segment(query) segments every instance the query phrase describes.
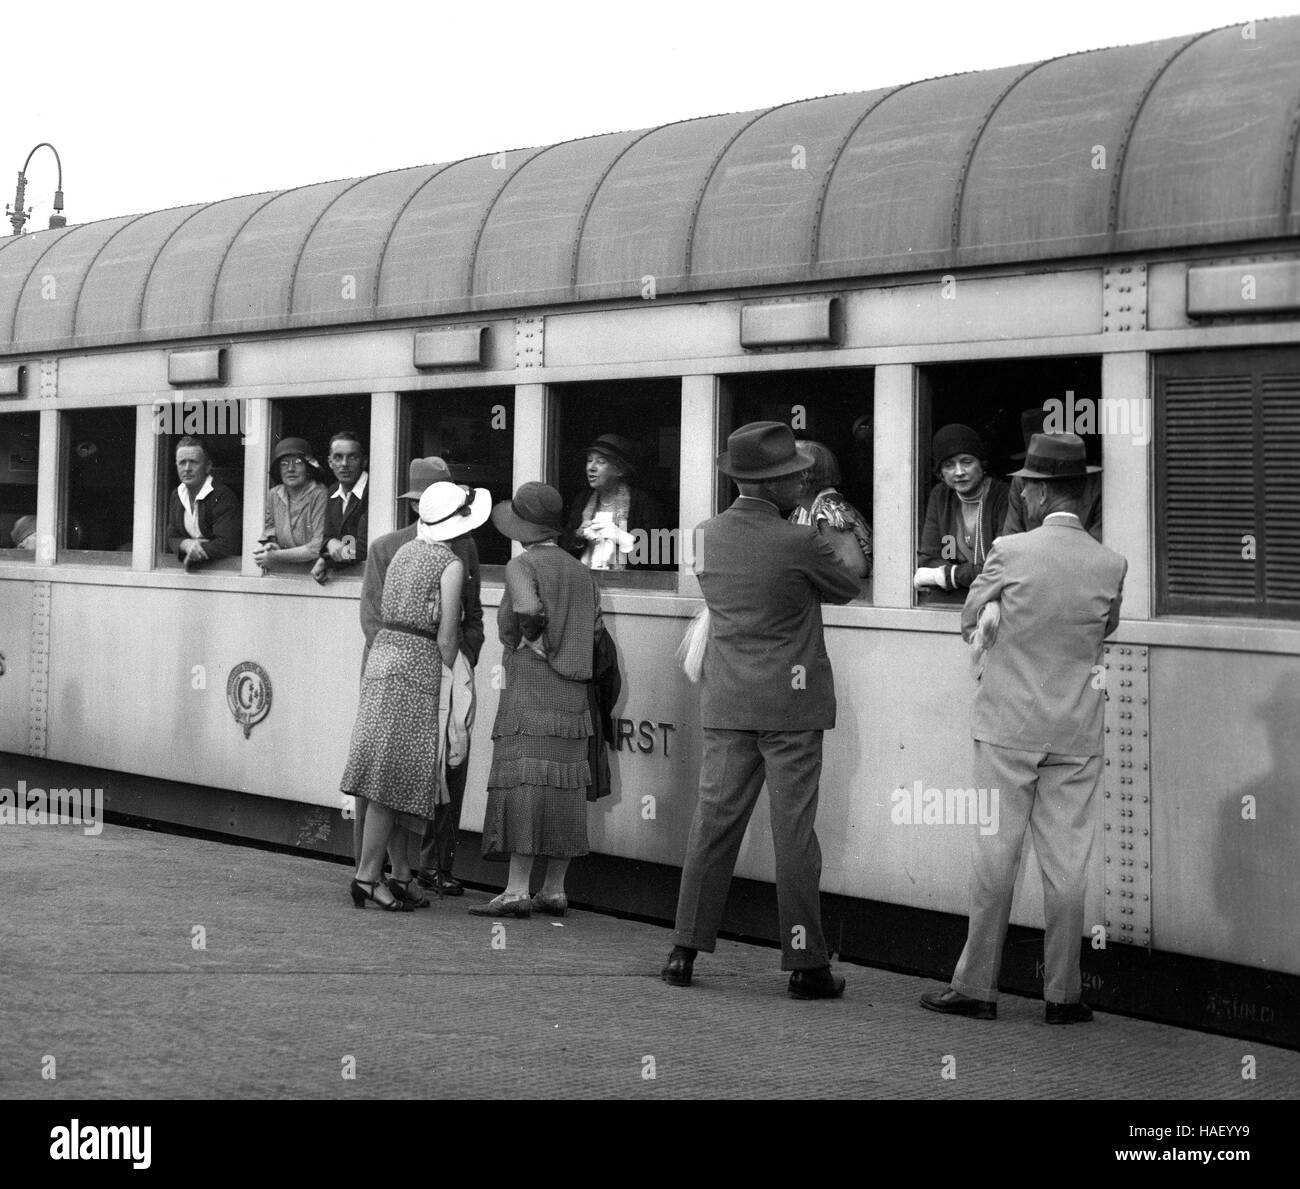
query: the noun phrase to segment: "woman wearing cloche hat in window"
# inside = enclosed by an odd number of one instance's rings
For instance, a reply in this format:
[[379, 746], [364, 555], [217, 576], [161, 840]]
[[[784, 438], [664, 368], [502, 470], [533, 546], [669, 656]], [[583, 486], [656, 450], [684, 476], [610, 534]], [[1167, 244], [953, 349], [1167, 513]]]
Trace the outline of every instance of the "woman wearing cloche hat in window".
[[446, 542], [485, 523], [492, 505], [487, 489], [471, 489], [449, 482], [435, 482], [421, 495], [416, 537], [395, 552], [385, 577], [381, 606], [382, 624], [368, 654], [346, 768], [340, 786], [343, 793], [368, 799], [357, 873], [350, 890], [357, 908], [371, 901], [390, 911], [407, 911], [428, 902], [412, 879], [407, 846], [395, 846], [390, 853], [393, 868], [388, 887], [382, 886], [382, 868], [391, 834], [398, 825], [422, 834], [437, 805], [449, 800], [443, 771], [446, 749], [438, 728], [443, 669], [452, 669], [457, 659], [464, 568]]
[[918, 551], [918, 568], [914, 575], [914, 586], [927, 602], [963, 604], [969, 587], [981, 570], [1005, 518], [1009, 494], [1008, 484], [986, 473], [989, 450], [976, 432], [964, 424], [948, 424], [933, 436], [932, 457], [940, 479], [930, 493]]
[[318, 467], [307, 440], [291, 436], [280, 442], [273, 453], [272, 476], [281, 481], [270, 490], [267, 500], [264, 529], [253, 552], [253, 559], [266, 573], [269, 569], [298, 563], [315, 563], [322, 543], [328, 490], [315, 477], [314, 470]]

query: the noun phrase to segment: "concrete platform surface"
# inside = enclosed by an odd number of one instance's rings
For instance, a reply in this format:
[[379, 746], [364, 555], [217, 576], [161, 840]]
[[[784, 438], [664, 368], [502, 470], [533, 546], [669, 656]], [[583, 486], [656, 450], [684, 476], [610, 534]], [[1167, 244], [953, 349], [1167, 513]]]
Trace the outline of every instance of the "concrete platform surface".
[[836, 1002], [793, 1002], [775, 950], [726, 941], [696, 961], [696, 986], [671, 988], [657, 974], [671, 945], [668, 929], [588, 912], [501, 922], [467, 915], [479, 892], [410, 915], [354, 910], [347, 896], [350, 869], [337, 863], [114, 825], [91, 837], [76, 826], [0, 827], [0, 1096], [6, 1099], [371, 1098], [490, 1098], [641, 1099], [726, 1098], [1274, 1100], [1300, 1096], [1300, 1052], [1099, 1013], [1088, 1026], [1047, 1027], [1041, 1002], [1004, 996], [996, 1023], [945, 1018], [919, 1009], [918, 996], [938, 983], [846, 964], [847, 996]]

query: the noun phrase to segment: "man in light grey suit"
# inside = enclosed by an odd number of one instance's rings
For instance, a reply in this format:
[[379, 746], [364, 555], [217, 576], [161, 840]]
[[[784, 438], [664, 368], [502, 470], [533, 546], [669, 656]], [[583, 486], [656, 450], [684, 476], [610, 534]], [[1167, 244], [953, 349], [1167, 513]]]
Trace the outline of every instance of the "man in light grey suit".
[[698, 798], [682, 874], [673, 949], [661, 976], [672, 985], [690, 986], [697, 951], [713, 952], [737, 856], [755, 803], [766, 778], [770, 802], [783, 970], [792, 971], [788, 993], [799, 999], [835, 998], [844, 992], [844, 978], [832, 974], [822, 929], [819, 894], [821, 855], [815, 829], [824, 730], [834, 727], [836, 705], [831, 665], [824, 644], [820, 602], [845, 603], [859, 593], [859, 583], [815, 529], [790, 523], [784, 516], [797, 502], [801, 476], [815, 461], [797, 448], [791, 427], [778, 422], [754, 422], [732, 432], [717, 468], [735, 480], [741, 493], [730, 508], [697, 528], [696, 570], [711, 619], [701, 674], [701, 723], [704, 741]]
[[1032, 829], [1044, 885], [1046, 1021], [1050, 1024], [1086, 1023], [1093, 1013], [1081, 1000], [1080, 939], [1083, 932], [1087, 868], [1095, 828], [1091, 812], [1102, 769], [1104, 700], [1102, 642], [1117, 627], [1127, 560], [1098, 543], [1085, 530], [1077, 514], [1087, 475], [1101, 469], [1087, 466], [1084, 442], [1075, 434], [1035, 434], [1021, 471], [1026, 514], [1042, 524], [1032, 531], [999, 538], [967, 596], [962, 615], [963, 638], [970, 641], [986, 603], [1001, 601], [1001, 619], [995, 641], [985, 656], [972, 711], [976, 786], [999, 790], [1000, 829], [975, 838], [968, 937], [948, 990], [924, 994], [921, 1005], [931, 1010], [983, 1019], [995, 1019], [998, 977], [1025, 830]]

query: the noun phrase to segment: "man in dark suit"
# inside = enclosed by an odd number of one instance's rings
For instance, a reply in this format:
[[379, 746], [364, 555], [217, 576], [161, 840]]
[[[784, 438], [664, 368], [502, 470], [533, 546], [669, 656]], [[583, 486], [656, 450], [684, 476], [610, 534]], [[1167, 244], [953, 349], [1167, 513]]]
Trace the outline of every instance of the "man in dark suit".
[[1083, 932], [1088, 861], [1095, 830], [1092, 809], [1102, 770], [1104, 698], [1103, 640], [1118, 626], [1126, 559], [1092, 539], [1078, 516], [1087, 476], [1101, 469], [1087, 466], [1084, 441], [1075, 434], [1034, 434], [1021, 476], [1026, 513], [1041, 527], [998, 539], [968, 595], [962, 613], [963, 637], [970, 641], [986, 604], [1000, 601], [1000, 627], [983, 661], [972, 711], [975, 783], [998, 797], [998, 830], [975, 838], [968, 937], [948, 990], [924, 994], [921, 1003], [929, 1010], [984, 1019], [995, 1019], [999, 971], [1025, 832], [1032, 829], [1044, 885], [1046, 1021], [1050, 1024], [1087, 1023], [1093, 1013], [1081, 1000], [1080, 939]]
[[[460, 817], [469, 766], [468, 746], [462, 763], [447, 769], [447, 788], [450, 802], [436, 806], [434, 821], [426, 828], [417, 862], [413, 855], [410, 866], [419, 873], [419, 884], [446, 896], [463, 896], [464, 888], [452, 875]], [[399, 548], [416, 538], [417, 526], [414, 522], [407, 528], [382, 536], [371, 543], [366, 560], [360, 604], [361, 624], [366, 643], [362, 671], [372, 643], [382, 626], [382, 593], [388, 567]], [[445, 542], [464, 566], [459, 647], [472, 672], [484, 642], [478, 551], [472, 535], [464, 534]], [[426, 488], [436, 482], [452, 482], [450, 471], [443, 460], [437, 456], [412, 460], [409, 470], [409, 489], [398, 498], [410, 500], [415, 510]], [[354, 843], [359, 856], [366, 802], [359, 797], [354, 825]]]
[[755, 803], [766, 778], [770, 799], [783, 970], [793, 971], [788, 989], [795, 998], [834, 998], [844, 991], [844, 978], [832, 974], [822, 930], [819, 894], [821, 855], [815, 829], [824, 730], [834, 727], [836, 705], [831, 666], [824, 644], [820, 602], [846, 603], [860, 592], [858, 582], [814, 528], [791, 524], [784, 516], [798, 501], [801, 476], [815, 460], [797, 449], [791, 427], [777, 422], [755, 422], [732, 432], [717, 468], [735, 480], [741, 494], [730, 508], [697, 528], [695, 567], [711, 618], [701, 677], [701, 723], [704, 741], [699, 793], [682, 874], [673, 949], [661, 975], [671, 985], [690, 986], [697, 951], [713, 952], [734, 866]]
[[329, 445], [328, 461], [336, 480], [326, 503], [324, 534], [319, 557], [311, 571], [312, 577], [322, 584], [328, 580], [331, 571], [344, 569], [366, 560], [368, 511], [367, 493], [368, 479], [366, 451], [359, 434], [351, 430], [341, 430], [332, 435]]
[[169, 551], [175, 553], [188, 571], [205, 562], [239, 555], [242, 541], [242, 513], [239, 499], [229, 487], [211, 479], [212, 462], [203, 441], [197, 437], [185, 436], [178, 442], [175, 454], [179, 485], [170, 495], [166, 533]]

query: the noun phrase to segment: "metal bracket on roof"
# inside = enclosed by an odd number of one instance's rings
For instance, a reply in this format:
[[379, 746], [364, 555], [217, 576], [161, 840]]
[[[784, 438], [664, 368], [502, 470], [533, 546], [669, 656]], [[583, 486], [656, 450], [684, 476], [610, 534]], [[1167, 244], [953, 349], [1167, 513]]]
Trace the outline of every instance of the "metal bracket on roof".
[[1107, 940], [1150, 948], [1153, 942], [1151, 930], [1151, 802], [1149, 671], [1148, 648], [1108, 644], [1104, 647], [1106, 696], [1103, 784], [1104, 922]]
[[39, 397], [45, 399], [54, 399], [58, 393], [58, 358], [41, 360], [40, 364], [39, 385]]
[[1147, 330], [1147, 289], [1145, 264], [1133, 264], [1104, 269], [1103, 278], [1103, 333], [1142, 331]]
[[515, 365], [517, 369], [541, 368], [544, 364], [544, 317], [521, 317], [515, 320]]

